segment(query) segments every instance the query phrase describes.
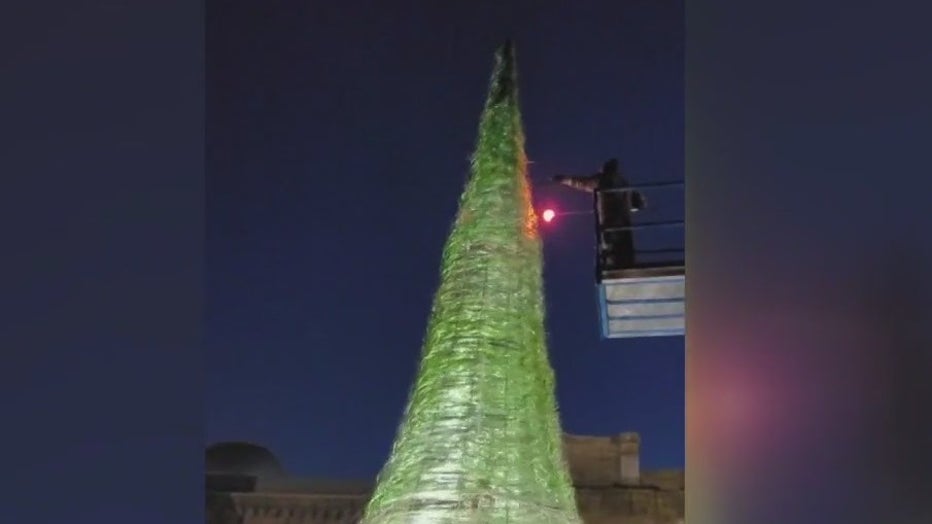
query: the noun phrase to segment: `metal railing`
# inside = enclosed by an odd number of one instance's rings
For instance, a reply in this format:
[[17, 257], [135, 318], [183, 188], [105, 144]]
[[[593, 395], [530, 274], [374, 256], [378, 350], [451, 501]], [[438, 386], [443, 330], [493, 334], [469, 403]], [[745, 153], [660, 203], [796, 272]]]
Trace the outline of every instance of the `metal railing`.
[[[608, 268], [604, 262], [608, 244], [604, 237], [605, 233], [615, 233], [627, 231], [682, 227], [686, 226], [683, 220], [636, 223], [627, 218], [628, 225], [604, 227], [601, 209], [601, 196], [605, 193], [622, 193], [655, 189], [684, 188], [684, 181], [667, 181], [661, 182], [633, 185], [619, 188], [601, 189], [595, 191], [593, 201], [596, 232], [596, 269], [597, 277], [601, 278], [605, 271], [613, 270], [636, 269], [646, 267], [656, 267], [666, 265], [683, 265], [685, 258], [685, 248], [670, 248], [639, 250], [633, 248], [633, 264], [615, 265]], [[649, 257], [659, 255], [678, 255], [665, 259], [653, 261], [649, 263], [638, 261], [639, 255], [645, 255]], [[630, 243], [634, 244], [633, 237]]]

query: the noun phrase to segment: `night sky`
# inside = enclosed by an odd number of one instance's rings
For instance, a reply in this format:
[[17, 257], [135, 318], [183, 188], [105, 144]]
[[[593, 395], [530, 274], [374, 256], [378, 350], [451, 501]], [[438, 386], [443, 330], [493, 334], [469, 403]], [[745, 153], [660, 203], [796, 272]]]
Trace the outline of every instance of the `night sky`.
[[[594, 172], [608, 157], [617, 156], [634, 183], [683, 178], [683, 4], [681, 0], [626, 1], [583, 3], [514, 1], [506, 2], [208, 2], [208, 175], [206, 428], [208, 441], [247, 440], [269, 446], [293, 474], [371, 479], [387, 457], [415, 372], [432, 297], [438, 282], [440, 256], [466, 177], [496, 47], [508, 37], [515, 41], [530, 170], [539, 204], [572, 211], [589, 209], [590, 197], [548, 184], [553, 173]], [[684, 338], [600, 341], [593, 275], [593, 235], [589, 215], [566, 216], [543, 227], [549, 344], [565, 431], [582, 434], [642, 433], [642, 468], [684, 466]], [[655, 208], [651, 219], [683, 218], [682, 192], [647, 194]], [[644, 243], [682, 242], [681, 237], [645, 239]]]

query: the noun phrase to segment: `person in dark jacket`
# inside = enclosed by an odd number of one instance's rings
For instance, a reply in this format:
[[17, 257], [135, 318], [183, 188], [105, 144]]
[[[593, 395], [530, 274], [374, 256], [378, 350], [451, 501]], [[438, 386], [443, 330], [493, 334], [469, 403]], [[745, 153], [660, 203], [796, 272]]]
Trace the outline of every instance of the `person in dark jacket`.
[[[596, 209], [601, 232], [602, 228], [628, 228], [632, 226], [631, 214], [646, 207], [646, 200], [642, 194], [636, 190], [622, 191], [608, 191], [631, 187], [628, 181], [621, 173], [617, 159], [609, 159], [598, 173], [586, 176], [574, 176], [558, 175], [553, 177], [554, 181], [572, 188], [596, 194]], [[624, 229], [603, 233], [600, 237], [600, 253], [604, 253], [603, 264], [604, 269], [619, 269], [633, 266], [635, 259], [632, 229]]]

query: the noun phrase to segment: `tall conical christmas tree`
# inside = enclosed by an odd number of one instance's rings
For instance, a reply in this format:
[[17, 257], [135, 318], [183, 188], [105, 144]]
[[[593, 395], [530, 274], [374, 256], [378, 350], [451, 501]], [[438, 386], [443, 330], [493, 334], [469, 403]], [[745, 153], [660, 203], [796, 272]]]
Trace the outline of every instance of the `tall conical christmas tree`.
[[548, 360], [545, 340], [541, 244], [532, 203], [517, 94], [513, 47], [508, 43], [498, 50], [489, 94], [481, 119], [477, 149], [473, 155], [471, 175], [460, 201], [458, 214], [442, 256], [441, 283], [434, 302], [424, 344], [419, 372], [390, 457], [382, 471], [362, 522], [366, 524], [463, 523], [557, 524], [580, 523], [574, 493], [562, 452], [561, 432], [554, 394], [554, 376]]

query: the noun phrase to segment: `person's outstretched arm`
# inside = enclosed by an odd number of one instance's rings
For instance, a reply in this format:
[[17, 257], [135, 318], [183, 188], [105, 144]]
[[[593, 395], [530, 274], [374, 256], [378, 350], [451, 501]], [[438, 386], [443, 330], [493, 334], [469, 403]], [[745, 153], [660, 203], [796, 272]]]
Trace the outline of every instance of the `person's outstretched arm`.
[[553, 181], [575, 189], [589, 192], [593, 192], [598, 187], [599, 179], [599, 174], [586, 176], [575, 176], [557, 175], [553, 177]]

